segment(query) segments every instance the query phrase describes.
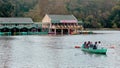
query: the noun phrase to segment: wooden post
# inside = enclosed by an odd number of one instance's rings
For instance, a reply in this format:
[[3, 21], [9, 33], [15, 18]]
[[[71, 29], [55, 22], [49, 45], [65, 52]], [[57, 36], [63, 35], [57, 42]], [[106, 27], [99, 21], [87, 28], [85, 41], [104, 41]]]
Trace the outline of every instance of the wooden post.
[[68, 29], [68, 34], [70, 34], [70, 29]]
[[61, 35], [63, 35], [63, 29], [61, 29]]
[[51, 31], [51, 22], [49, 25], [49, 34]]
[[77, 33], [77, 29], [75, 27], [75, 33]]
[[56, 34], [56, 27], [54, 30], [55, 36]]

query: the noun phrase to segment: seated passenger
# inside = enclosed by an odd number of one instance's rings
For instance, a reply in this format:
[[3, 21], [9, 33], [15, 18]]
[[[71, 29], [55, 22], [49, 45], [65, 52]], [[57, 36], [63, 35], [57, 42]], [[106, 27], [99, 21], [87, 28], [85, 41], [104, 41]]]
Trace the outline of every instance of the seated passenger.
[[86, 46], [86, 42], [84, 42], [83, 47], [84, 49]]
[[101, 43], [102, 42], [98, 41], [97, 48], [100, 49], [101, 49]]
[[93, 43], [91, 41], [89, 47], [91, 49], [93, 49]]
[[89, 48], [90, 42], [89, 40], [87, 44], [86, 44], [85, 48]]
[[97, 42], [95, 42], [95, 45], [94, 43], [93, 49], [97, 49]]

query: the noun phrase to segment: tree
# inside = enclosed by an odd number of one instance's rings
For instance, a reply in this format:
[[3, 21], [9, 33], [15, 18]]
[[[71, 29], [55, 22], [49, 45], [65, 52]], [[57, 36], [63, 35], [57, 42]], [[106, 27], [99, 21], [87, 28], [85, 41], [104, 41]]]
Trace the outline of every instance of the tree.
[[120, 29], [120, 0], [112, 9], [111, 14], [109, 18], [110, 20], [110, 22], [115, 23], [116, 23], [117, 27], [119, 27]]
[[9, 17], [14, 16], [14, 6], [10, 1], [4, 0], [0, 0], [1, 3], [0, 8], [0, 17]]

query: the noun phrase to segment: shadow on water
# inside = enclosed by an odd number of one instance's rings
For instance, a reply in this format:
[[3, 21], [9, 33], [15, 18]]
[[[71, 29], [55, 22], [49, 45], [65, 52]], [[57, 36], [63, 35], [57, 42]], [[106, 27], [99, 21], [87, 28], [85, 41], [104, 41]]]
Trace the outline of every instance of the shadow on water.
[[92, 56], [93, 54], [95, 57], [99, 57], [103, 56], [107, 57], [107, 54], [101, 54], [97, 53], [99, 54], [95, 53], [85, 52], [83, 50], [83, 54], [86, 55]]
[[16, 38], [9, 36], [2, 36], [1, 35], [0, 40], [14, 40]]

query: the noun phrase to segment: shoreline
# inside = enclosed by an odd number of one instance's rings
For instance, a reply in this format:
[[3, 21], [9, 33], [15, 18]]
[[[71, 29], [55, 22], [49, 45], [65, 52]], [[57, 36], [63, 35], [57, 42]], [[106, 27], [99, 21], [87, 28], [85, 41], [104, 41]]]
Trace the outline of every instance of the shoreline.
[[94, 30], [116, 30], [120, 31], [120, 28], [86, 28], [82, 31], [86, 31], [87, 29], [87, 31]]

